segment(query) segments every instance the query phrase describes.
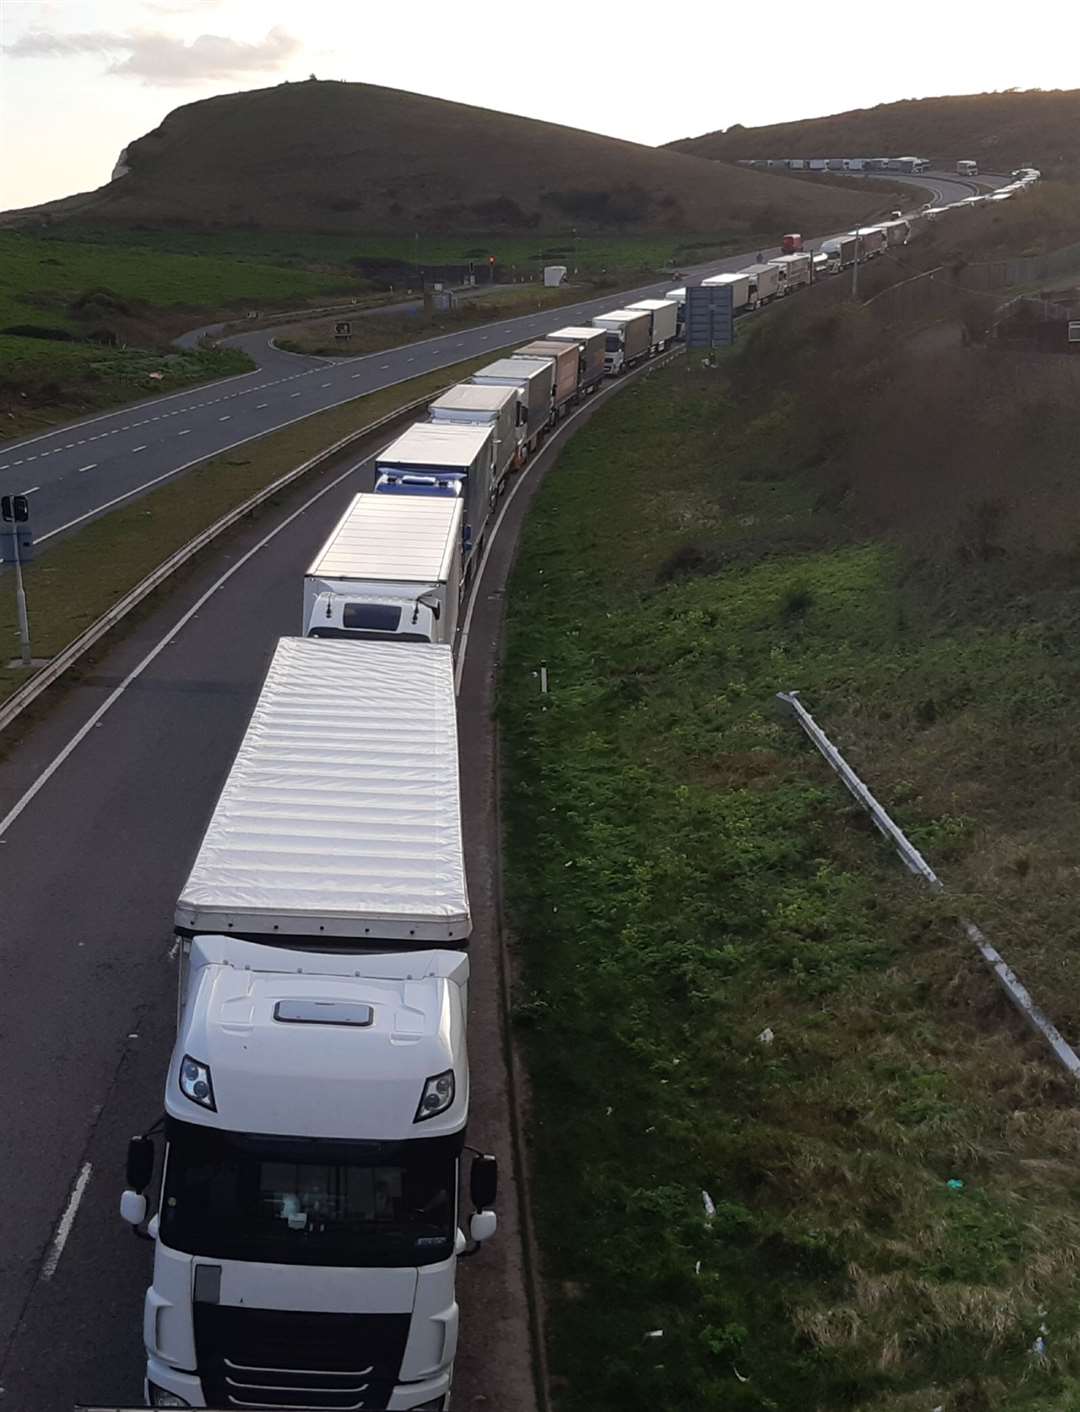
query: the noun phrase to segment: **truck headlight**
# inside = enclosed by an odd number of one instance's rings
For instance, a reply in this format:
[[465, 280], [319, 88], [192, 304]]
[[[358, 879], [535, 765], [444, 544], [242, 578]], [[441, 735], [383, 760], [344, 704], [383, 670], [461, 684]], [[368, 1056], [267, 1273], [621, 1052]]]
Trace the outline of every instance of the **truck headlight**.
[[452, 1069], [426, 1079], [414, 1122], [419, 1122], [443, 1112], [451, 1106], [455, 1097], [455, 1077]]
[[154, 1408], [189, 1408], [191, 1404], [176, 1394], [161, 1388], [151, 1382], [146, 1385], [149, 1396], [149, 1405]]
[[185, 1054], [182, 1060], [179, 1073], [179, 1085], [182, 1092], [192, 1101], [212, 1111], [216, 1111], [209, 1066]]

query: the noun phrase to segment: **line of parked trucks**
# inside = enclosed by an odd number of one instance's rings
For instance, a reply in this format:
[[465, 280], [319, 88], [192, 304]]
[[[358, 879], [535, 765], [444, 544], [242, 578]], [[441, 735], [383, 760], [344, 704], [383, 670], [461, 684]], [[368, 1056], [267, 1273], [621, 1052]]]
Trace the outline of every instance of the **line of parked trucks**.
[[[196, 1408], [447, 1409], [457, 1341], [456, 1265], [495, 1233], [496, 1159], [468, 1146], [469, 1084], [467, 1033], [471, 918], [462, 835], [454, 665], [459, 616], [503, 488], [561, 417], [602, 383], [665, 349], [679, 336], [686, 291], [674, 290], [533, 340], [435, 398], [427, 413], [376, 455], [374, 491], [355, 496], [303, 576], [298, 635], [281, 638], [175, 909], [179, 1021], [159, 1121], [129, 1143], [121, 1216], [154, 1244], [153, 1278], [143, 1305], [147, 1405]], [[813, 256], [790, 234], [779, 257], [705, 282], [731, 284], [739, 311], [759, 305], [909, 237], [910, 225], [899, 217], [825, 242]], [[146, 1221], [156, 1166], [157, 1201]]]
[[[154, 1243], [153, 1278], [145, 1299], [146, 1401], [156, 1407], [443, 1409], [448, 1405], [457, 1339], [456, 1265], [495, 1233], [496, 1160], [465, 1143], [469, 1106], [467, 1027], [471, 919], [462, 836], [453, 652], [462, 605], [502, 488], [574, 403], [676, 339], [678, 304], [648, 299], [528, 343], [434, 399], [426, 414], [376, 455], [374, 492], [355, 496], [303, 577], [298, 637], [282, 637], [174, 912], [179, 978], [178, 1024], [160, 1121], [130, 1142], [121, 1215]], [[156, 1166], [158, 1200], [146, 1221]]]

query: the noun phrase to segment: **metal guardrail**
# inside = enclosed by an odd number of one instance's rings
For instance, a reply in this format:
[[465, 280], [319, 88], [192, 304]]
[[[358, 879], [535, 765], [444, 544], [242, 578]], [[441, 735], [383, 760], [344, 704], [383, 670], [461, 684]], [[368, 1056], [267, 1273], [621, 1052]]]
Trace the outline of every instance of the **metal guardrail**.
[[[797, 691], [777, 693], [777, 698], [791, 709], [798, 723], [856, 800], [868, 813], [879, 832], [892, 843], [906, 867], [924, 880], [934, 892], [944, 892], [944, 886], [934, 871], [843, 757], [801, 702]], [[974, 922], [961, 917], [961, 926], [978, 951], [980, 958], [995, 977], [1007, 997], [1028, 1024], [1048, 1046], [1060, 1065], [1075, 1079], [1080, 1080], [1080, 1058], [1055, 1026], [1036, 1004], [1031, 995], [1011, 968]]]
[[6, 728], [119, 622], [173, 574], [221, 534], [306, 473], [317, 468], [347, 448], [401, 417], [426, 406], [445, 389], [440, 388], [398, 408], [349, 434], [278, 478], [232, 509], [174, 553], [114, 604], [0, 705], [0, 733]]

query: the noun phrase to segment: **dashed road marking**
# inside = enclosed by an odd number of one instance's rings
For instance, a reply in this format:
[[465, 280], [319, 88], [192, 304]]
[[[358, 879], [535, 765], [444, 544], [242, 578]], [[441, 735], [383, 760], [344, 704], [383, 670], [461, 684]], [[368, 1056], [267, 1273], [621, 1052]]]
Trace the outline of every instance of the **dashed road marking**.
[[148, 447], [144, 444], [139, 446], [132, 448], [132, 454], [143, 451]]
[[183, 429], [178, 432], [178, 436], [183, 436], [191, 434], [191, 429]]
[[40, 490], [40, 486], [33, 486], [23, 491], [22, 494], [27, 496], [35, 493]]
[[79, 468], [79, 473], [86, 472], [96, 468], [97, 463], [91, 463]]
[[225, 422], [231, 419], [231, 415], [224, 415], [219, 418], [219, 422]]
[[82, 1166], [77, 1176], [58, 1226], [42, 1269], [42, 1278], [46, 1281], [50, 1280], [55, 1273], [69, 1236], [82, 1199], [92, 1174], [92, 1165], [88, 1160]]

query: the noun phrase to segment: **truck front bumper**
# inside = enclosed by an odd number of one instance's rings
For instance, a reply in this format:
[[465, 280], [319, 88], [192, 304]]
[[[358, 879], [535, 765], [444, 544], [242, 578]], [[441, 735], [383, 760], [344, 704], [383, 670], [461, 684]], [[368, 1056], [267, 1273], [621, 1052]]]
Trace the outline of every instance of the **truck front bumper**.
[[[148, 1358], [144, 1393], [147, 1407], [170, 1404], [153, 1401], [153, 1388], [183, 1399], [183, 1405], [192, 1408], [206, 1408], [201, 1382], [197, 1375], [174, 1369], [155, 1358]], [[452, 1371], [448, 1369], [431, 1379], [396, 1387], [385, 1405], [388, 1412], [404, 1412], [433, 1405], [437, 1408], [445, 1406], [451, 1387]]]

